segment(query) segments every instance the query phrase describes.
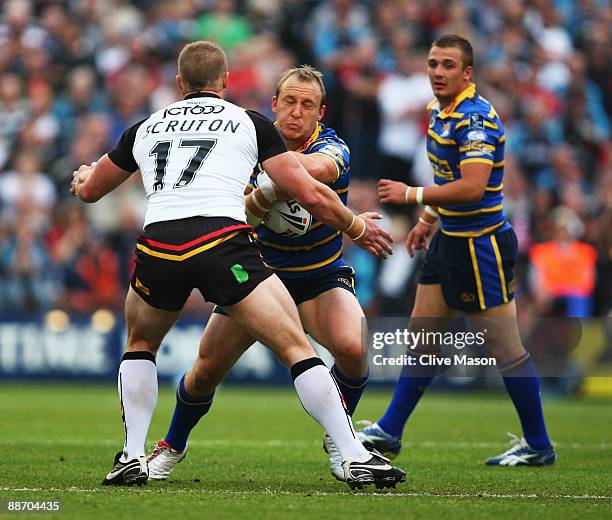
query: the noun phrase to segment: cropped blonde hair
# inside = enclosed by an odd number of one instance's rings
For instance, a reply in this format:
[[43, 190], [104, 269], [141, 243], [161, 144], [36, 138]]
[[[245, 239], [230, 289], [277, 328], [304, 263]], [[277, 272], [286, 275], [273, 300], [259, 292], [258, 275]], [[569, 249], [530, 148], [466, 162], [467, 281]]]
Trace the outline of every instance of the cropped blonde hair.
[[278, 99], [283, 84], [291, 77], [296, 77], [301, 81], [317, 83], [321, 92], [321, 106], [325, 104], [326, 98], [326, 92], [323, 80], [323, 75], [320, 71], [309, 65], [301, 65], [301, 66], [289, 69], [283, 73], [277, 84], [275, 94]]

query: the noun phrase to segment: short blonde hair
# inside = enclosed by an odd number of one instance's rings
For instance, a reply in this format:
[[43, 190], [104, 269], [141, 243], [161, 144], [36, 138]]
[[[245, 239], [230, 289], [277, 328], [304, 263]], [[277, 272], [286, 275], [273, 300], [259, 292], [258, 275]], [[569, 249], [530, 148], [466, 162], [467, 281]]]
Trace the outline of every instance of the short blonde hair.
[[223, 77], [228, 71], [228, 63], [226, 55], [220, 46], [212, 42], [206, 41], [196, 41], [185, 46], [180, 53], [178, 59], [178, 72], [186, 88], [191, 89], [220, 88], [220, 83]]
[[326, 92], [323, 80], [323, 75], [320, 71], [309, 65], [301, 65], [301, 66], [289, 69], [283, 73], [277, 84], [275, 94], [278, 99], [282, 86], [288, 79], [295, 76], [301, 81], [317, 83], [321, 92], [321, 106], [325, 104], [326, 98]]

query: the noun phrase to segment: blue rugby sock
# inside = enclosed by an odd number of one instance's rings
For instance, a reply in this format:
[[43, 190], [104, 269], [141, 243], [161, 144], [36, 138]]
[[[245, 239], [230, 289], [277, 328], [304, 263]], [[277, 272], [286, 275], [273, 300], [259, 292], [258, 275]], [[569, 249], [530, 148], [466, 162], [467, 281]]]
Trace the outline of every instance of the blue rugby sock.
[[182, 376], [177, 389], [175, 409], [169, 429], [164, 440], [175, 450], [180, 451], [184, 450], [191, 431], [199, 421], [201, 417], [208, 412], [212, 404], [214, 393], [204, 397], [194, 397], [188, 394], [185, 389], [184, 384], [185, 375]]
[[361, 378], [350, 378], [342, 373], [338, 368], [336, 364], [334, 364], [330, 372], [337, 384], [344, 400], [348, 415], [351, 416], [353, 415], [358, 403], [367, 384], [368, 380], [368, 374]]
[[387, 434], [401, 438], [405, 424], [425, 391], [429, 387], [435, 376], [436, 368], [429, 367], [405, 365], [395, 387], [393, 397], [383, 417], [378, 422], [378, 424]]
[[525, 439], [531, 447], [537, 450], [545, 449], [551, 445], [547, 432], [543, 414], [540, 396], [540, 382], [534, 365], [527, 352], [517, 358], [498, 367], [506, 388], [513, 402], [520, 419]]

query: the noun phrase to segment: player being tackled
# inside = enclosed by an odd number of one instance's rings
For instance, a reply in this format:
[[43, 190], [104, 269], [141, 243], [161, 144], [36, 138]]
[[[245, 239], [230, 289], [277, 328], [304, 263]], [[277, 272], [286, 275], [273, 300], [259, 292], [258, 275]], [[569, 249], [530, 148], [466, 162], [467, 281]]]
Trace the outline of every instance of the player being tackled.
[[[343, 258], [342, 235], [337, 228], [328, 225], [302, 211], [292, 202], [276, 202], [285, 198], [260, 167], [252, 175], [245, 201], [248, 220], [255, 228], [254, 235], [266, 264], [273, 269], [295, 302], [303, 329], [334, 356], [335, 362], [329, 372], [342, 395], [348, 416], [353, 415], [368, 380], [367, 361], [361, 351], [361, 321], [364, 315], [355, 294], [353, 269]], [[287, 70], [279, 79], [272, 105], [277, 129], [294, 156], [313, 178], [329, 186], [347, 205], [350, 179], [350, 151], [334, 130], [320, 123], [325, 111], [325, 90], [321, 73], [307, 65]], [[221, 307], [217, 307], [208, 323], [194, 367], [183, 376], [178, 388], [174, 414], [168, 432], [149, 458], [151, 479], [165, 479], [183, 456], [190, 433], [211, 406], [215, 389], [239, 358], [254, 343], [254, 338]], [[332, 476], [356, 489], [372, 483], [378, 487], [391, 487], [405, 480], [404, 472], [393, 467], [376, 452], [358, 459], [345, 452], [347, 447], [337, 444], [330, 431], [326, 430], [323, 446], [329, 457]], [[365, 213], [355, 218], [345, 231], [357, 241], [362, 231], [360, 218], [367, 215], [376, 218], [377, 214]], [[280, 212], [298, 215], [307, 222], [302, 229], [279, 218]], [[344, 417], [345, 424], [350, 425], [350, 418]]]

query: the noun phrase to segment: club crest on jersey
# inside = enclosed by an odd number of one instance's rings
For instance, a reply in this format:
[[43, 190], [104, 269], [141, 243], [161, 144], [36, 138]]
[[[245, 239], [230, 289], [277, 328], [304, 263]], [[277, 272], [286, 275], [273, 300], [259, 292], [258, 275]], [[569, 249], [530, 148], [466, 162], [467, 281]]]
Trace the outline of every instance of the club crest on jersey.
[[475, 300], [475, 296], [473, 293], [467, 292], [462, 292], [459, 296], [461, 300], [465, 303], [470, 303], [474, 301]]
[[445, 123], [442, 128], [441, 134], [441, 137], [446, 137], [449, 135], [451, 128], [451, 124], [449, 123]]

